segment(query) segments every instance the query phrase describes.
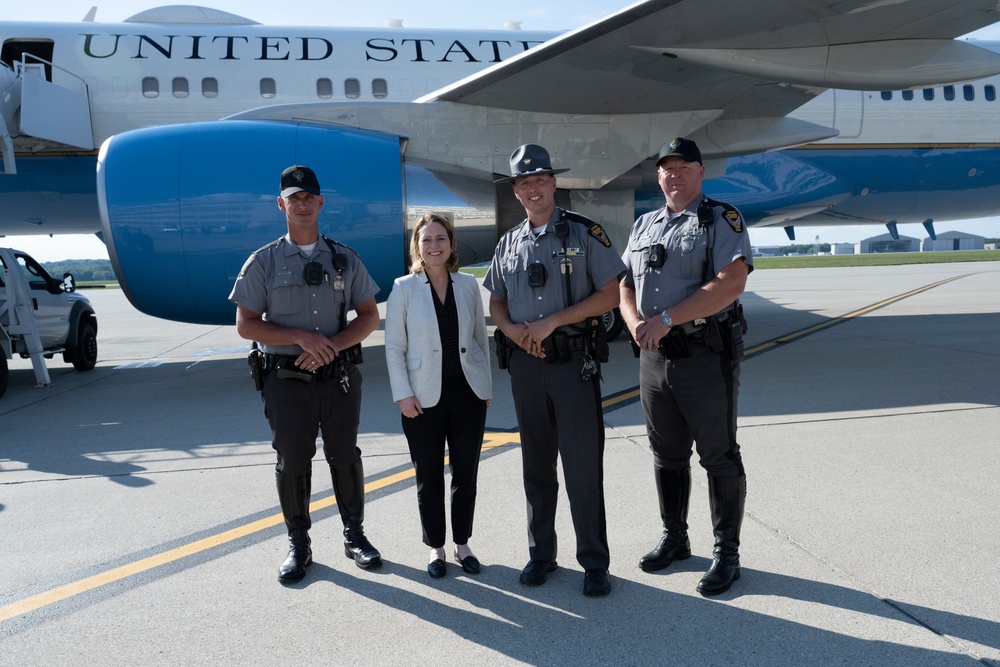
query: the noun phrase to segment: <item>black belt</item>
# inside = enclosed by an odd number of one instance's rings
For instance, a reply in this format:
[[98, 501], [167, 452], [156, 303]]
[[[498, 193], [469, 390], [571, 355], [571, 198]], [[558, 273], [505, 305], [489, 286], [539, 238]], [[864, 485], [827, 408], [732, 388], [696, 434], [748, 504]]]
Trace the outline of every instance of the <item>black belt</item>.
[[705, 341], [705, 328], [702, 327], [691, 332], [687, 332], [678, 327], [670, 330], [667, 335], [660, 339], [658, 346], [659, 352], [669, 359], [676, 359], [689, 357], [694, 353], [692, 348], [700, 350], [708, 347]]
[[340, 376], [337, 372], [337, 360], [324, 365], [312, 371], [307, 370], [296, 365], [297, 356], [273, 354], [267, 353], [265, 357], [265, 370], [275, 370], [279, 379], [296, 379], [301, 381], [310, 382], [316, 380], [325, 381]]

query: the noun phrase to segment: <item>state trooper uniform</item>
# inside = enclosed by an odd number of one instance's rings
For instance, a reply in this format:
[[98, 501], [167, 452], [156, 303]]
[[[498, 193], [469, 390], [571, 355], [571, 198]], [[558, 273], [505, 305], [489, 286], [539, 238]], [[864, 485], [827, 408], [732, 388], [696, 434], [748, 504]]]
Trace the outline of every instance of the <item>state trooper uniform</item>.
[[[330, 467], [337, 504], [344, 525], [345, 553], [364, 569], [381, 565], [381, 557], [364, 536], [364, 470], [357, 442], [363, 380], [355, 362], [360, 362], [360, 346], [341, 351], [335, 360], [310, 374], [294, 364], [303, 351], [298, 345], [282, 346], [262, 344], [264, 375], [262, 394], [265, 415], [273, 433], [272, 445], [277, 454], [276, 479], [278, 493], [292, 549], [299, 548], [309, 553], [304, 564], [311, 562], [309, 505], [311, 494], [311, 467], [318, 433], [322, 435], [324, 455]], [[347, 325], [346, 313], [374, 297], [380, 291], [358, 255], [351, 248], [320, 236], [309, 255], [286, 235], [254, 252], [243, 266], [228, 299], [261, 316], [264, 321], [333, 337]], [[359, 548], [368, 555], [360, 558]]]
[[[708, 475], [710, 502], [716, 538], [716, 557], [735, 559], [738, 579], [738, 546], [745, 494], [745, 472], [736, 436], [743, 325], [741, 306], [736, 302], [714, 316], [672, 327], [657, 349], [640, 351], [640, 395], [651, 447], [664, 534], [658, 546], [639, 561], [643, 570], [652, 571], [690, 556], [687, 517], [691, 486], [690, 459], [694, 442], [701, 462]], [[638, 314], [643, 320], [660, 315], [670, 325], [666, 310], [688, 298], [726, 266], [742, 257], [752, 271], [752, 252], [749, 237], [739, 212], [732, 206], [701, 196], [682, 211], [672, 212], [665, 206], [642, 216], [634, 223], [623, 259], [628, 269], [624, 282], [634, 286]], [[701, 163], [701, 155], [693, 141], [680, 139], [664, 146], [657, 164], [669, 156]]]
[[[597, 316], [590, 321], [557, 329], [543, 345], [547, 358], [536, 358], [511, 342], [508, 362], [516, 414], [520, 430], [525, 494], [528, 507], [529, 554], [532, 562], [539, 561], [546, 567], [538, 581], [523, 583], [543, 583], [545, 571], [554, 570], [557, 553], [555, 522], [558, 491], [557, 457], [561, 456], [577, 544], [577, 560], [585, 570], [607, 571], [610, 560], [603, 489], [604, 426], [601, 404], [598, 351], [592, 348], [592, 325], [601, 319]], [[545, 227], [533, 229], [528, 219], [502, 236], [483, 284], [494, 296], [506, 302], [512, 323], [538, 321], [581, 301], [621, 275], [625, 268], [601, 226], [588, 218], [556, 207]], [[549, 166], [547, 153], [540, 146], [524, 146], [544, 153], [544, 167], [529, 173], [560, 173]], [[514, 178], [521, 175], [515, 152], [511, 159]]]

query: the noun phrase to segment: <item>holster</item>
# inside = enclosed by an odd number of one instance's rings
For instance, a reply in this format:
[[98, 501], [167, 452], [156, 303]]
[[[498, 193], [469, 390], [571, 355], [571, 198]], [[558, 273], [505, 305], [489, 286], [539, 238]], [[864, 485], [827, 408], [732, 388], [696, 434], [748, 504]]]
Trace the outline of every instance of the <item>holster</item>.
[[338, 358], [345, 362], [349, 362], [359, 366], [364, 361], [363, 356], [361, 343], [357, 343], [349, 348], [343, 350], [338, 354]]
[[605, 363], [609, 361], [610, 348], [607, 336], [607, 330], [603, 318], [597, 318], [595, 327], [594, 325], [589, 333], [590, 352], [598, 362]]
[[567, 334], [564, 332], [556, 331], [542, 341], [542, 348], [545, 354], [545, 361], [548, 363], [555, 363], [563, 361], [568, 361], [572, 359], [572, 353], [570, 349]]
[[743, 336], [747, 331], [747, 323], [745, 318], [742, 304], [737, 299], [728, 311], [728, 319], [721, 323], [720, 327], [725, 348], [729, 353], [731, 359], [737, 361], [743, 357], [745, 348]]
[[259, 392], [263, 389], [266, 372], [265, 365], [265, 357], [263, 351], [258, 348], [255, 342], [252, 348], [248, 355], [248, 364], [250, 369], [250, 373], [256, 390]]
[[660, 339], [659, 344], [659, 348], [663, 355], [669, 359], [676, 359], [690, 357], [690, 351], [686, 334], [682, 328], [678, 327], [672, 327], [667, 335]]
[[496, 351], [499, 369], [504, 370], [508, 369], [510, 356], [512, 351], [509, 338], [498, 328], [494, 332], [494, 337], [496, 345]]

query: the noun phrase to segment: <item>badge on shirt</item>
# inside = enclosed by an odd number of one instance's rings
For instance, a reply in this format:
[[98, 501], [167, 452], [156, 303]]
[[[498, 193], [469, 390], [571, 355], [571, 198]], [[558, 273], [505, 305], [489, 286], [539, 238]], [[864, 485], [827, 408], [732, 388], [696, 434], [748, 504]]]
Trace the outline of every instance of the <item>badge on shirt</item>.
[[338, 273], [333, 280], [333, 287], [335, 291], [340, 292], [344, 291], [345, 286], [345, 282], [343, 276]]
[[612, 243], [601, 226], [595, 223], [589, 229], [589, 234], [600, 242], [606, 247], [611, 247]]

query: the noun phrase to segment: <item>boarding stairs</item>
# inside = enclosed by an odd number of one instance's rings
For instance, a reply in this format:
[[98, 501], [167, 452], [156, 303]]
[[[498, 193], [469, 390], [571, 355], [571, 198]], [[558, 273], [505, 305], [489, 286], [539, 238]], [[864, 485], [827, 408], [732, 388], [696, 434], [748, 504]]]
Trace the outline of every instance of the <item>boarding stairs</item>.
[[34, 316], [34, 307], [29, 287], [24, 277], [14, 268], [5, 269], [0, 264], [0, 354], [4, 354], [7, 359], [11, 359], [16, 351], [15, 340], [19, 339], [23, 341], [31, 359], [38, 387], [46, 387], [52, 384], [46, 364], [41, 340]]
[[[85, 80], [41, 58], [26, 53], [10, 67], [0, 64], [0, 150], [3, 154], [4, 174], [16, 174], [15, 150], [36, 152], [47, 148], [87, 150], [94, 150], [93, 128], [88, 86]], [[55, 82], [46, 80], [46, 66], [51, 72]]]

